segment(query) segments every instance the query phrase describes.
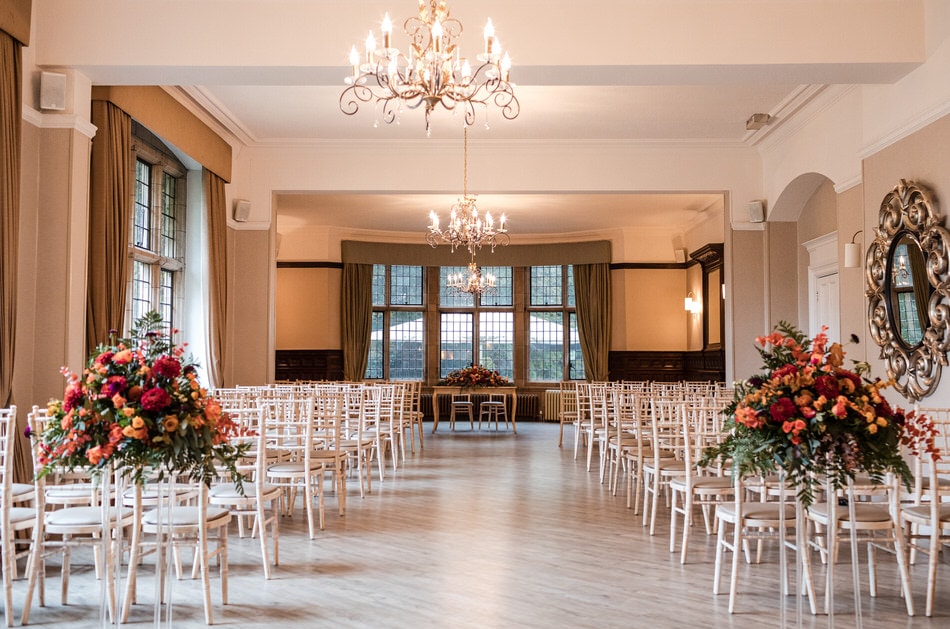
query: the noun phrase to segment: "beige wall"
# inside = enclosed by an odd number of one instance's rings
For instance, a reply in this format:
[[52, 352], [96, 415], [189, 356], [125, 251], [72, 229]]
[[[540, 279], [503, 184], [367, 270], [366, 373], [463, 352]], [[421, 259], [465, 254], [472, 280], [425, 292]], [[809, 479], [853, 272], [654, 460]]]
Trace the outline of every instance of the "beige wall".
[[228, 246], [229, 252], [229, 305], [231, 322], [227, 344], [228, 354], [225, 359], [225, 386], [262, 384], [273, 380], [272, 357], [269, 350], [272, 316], [270, 305], [273, 292], [272, 271], [270, 248], [270, 232], [229, 230]]
[[276, 349], [341, 349], [341, 287], [342, 273], [341, 269], [319, 268], [285, 268], [277, 270], [276, 303]]
[[[846, 348], [849, 357], [855, 360], [866, 361], [870, 350], [864, 289], [865, 283], [862, 254], [862, 264], [857, 268], [843, 268], [843, 261], [839, 271], [839, 291], [841, 338], [846, 342], [854, 333], [860, 341], [856, 344], [849, 344]], [[844, 244], [849, 243], [857, 231], [863, 231], [855, 237], [855, 243], [860, 243], [862, 252], [866, 252], [868, 243], [873, 239], [873, 232], [865, 226], [863, 213], [864, 185], [859, 185], [839, 194], [837, 200], [839, 260], [844, 260]]]
[[87, 219], [86, 201], [88, 193], [89, 138], [75, 129], [63, 128], [41, 128], [24, 122], [21, 200], [18, 247], [16, 366], [13, 384], [14, 402], [22, 407], [46, 403], [50, 398], [62, 398], [64, 382], [59, 370], [64, 364], [75, 370], [82, 368], [84, 355]]
[[789, 222], [768, 223], [767, 231], [768, 245], [768, 271], [769, 281], [768, 304], [770, 327], [782, 320], [798, 326], [798, 277], [800, 250], [804, 250], [799, 244], [797, 223]]
[[686, 313], [683, 308], [683, 301], [687, 291], [685, 272], [680, 269], [625, 269], [612, 272], [613, 312], [613, 325], [611, 349], [617, 351], [630, 350], [651, 351], [681, 351], [687, 349]]
[[[867, 158], [864, 162], [864, 184], [865, 248], [872, 239], [870, 235], [877, 221], [878, 210], [883, 197], [902, 179], [915, 181], [926, 185], [934, 194], [938, 208], [944, 216], [945, 226], [950, 197], [950, 116], [945, 116], [927, 127]], [[941, 382], [935, 394], [922, 402], [926, 406], [945, 406], [950, 404], [950, 371], [944, 370]], [[883, 365], [878, 359], [879, 349], [872, 345], [868, 350], [874, 373], [883, 377], [885, 373]]]

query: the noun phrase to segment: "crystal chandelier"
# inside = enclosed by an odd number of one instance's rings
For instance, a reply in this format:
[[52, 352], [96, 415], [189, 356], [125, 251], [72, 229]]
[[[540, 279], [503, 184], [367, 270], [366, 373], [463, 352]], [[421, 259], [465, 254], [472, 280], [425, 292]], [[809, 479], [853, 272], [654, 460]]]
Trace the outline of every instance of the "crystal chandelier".
[[461, 22], [449, 16], [446, 0], [419, 0], [419, 15], [406, 19], [403, 28], [409, 39], [407, 53], [392, 47], [392, 24], [387, 12], [381, 26], [382, 47], [377, 47], [377, 40], [372, 31], [368, 35], [363, 56], [353, 45], [350, 55], [351, 76], [344, 78], [347, 85], [340, 97], [340, 109], [347, 115], [355, 114], [362, 103], [376, 102], [382, 105], [383, 119], [388, 125], [397, 119], [403, 105], [412, 109], [424, 104], [427, 133], [430, 129], [430, 112], [440, 104], [448, 110], [461, 106], [464, 112], [464, 123], [469, 126], [475, 122], [475, 104], [499, 107], [503, 117], [510, 120], [516, 118], [520, 112], [520, 106], [509, 79], [511, 61], [507, 52], [503, 52], [490, 18], [484, 29], [484, 51], [477, 55], [475, 66], [459, 54], [457, 41], [463, 30]]
[[449, 274], [446, 279], [446, 286], [454, 290], [458, 293], [467, 293], [475, 295], [485, 295], [494, 293], [496, 286], [496, 277], [491, 273], [482, 273], [482, 269], [476, 265], [473, 252], [471, 257], [471, 261], [468, 265], [466, 273]]
[[506, 216], [502, 214], [496, 227], [495, 221], [490, 212], [481, 215], [476, 205], [476, 197], [467, 193], [467, 126], [463, 131], [463, 196], [451, 208], [448, 225], [445, 229], [441, 229], [439, 216], [434, 211], [430, 211], [430, 222], [426, 236], [426, 240], [433, 248], [442, 242], [449, 244], [453, 253], [456, 248], [466, 248], [474, 257], [475, 251], [485, 245], [489, 246], [493, 253], [496, 246], [509, 244], [510, 238], [507, 233]]

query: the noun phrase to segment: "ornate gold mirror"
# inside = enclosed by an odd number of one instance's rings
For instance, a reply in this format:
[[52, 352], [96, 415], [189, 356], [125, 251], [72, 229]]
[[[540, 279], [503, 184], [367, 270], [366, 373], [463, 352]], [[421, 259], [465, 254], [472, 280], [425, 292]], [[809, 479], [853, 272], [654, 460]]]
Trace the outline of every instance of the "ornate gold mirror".
[[869, 327], [872, 338], [881, 348], [880, 358], [884, 360], [888, 376], [895, 381], [897, 390], [910, 400], [919, 400], [933, 393], [938, 383], [942, 367], [948, 364], [947, 352], [950, 347], [950, 254], [948, 248], [950, 233], [943, 226], [943, 218], [937, 209], [929, 190], [918, 184], [901, 180], [897, 186], [887, 194], [881, 204], [875, 238], [868, 249], [866, 271]]

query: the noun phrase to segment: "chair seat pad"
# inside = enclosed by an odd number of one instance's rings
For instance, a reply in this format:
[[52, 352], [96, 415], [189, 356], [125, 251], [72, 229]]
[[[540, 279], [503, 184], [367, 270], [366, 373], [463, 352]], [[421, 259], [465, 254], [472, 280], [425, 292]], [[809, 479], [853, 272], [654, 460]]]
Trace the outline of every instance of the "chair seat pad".
[[[778, 525], [780, 518], [780, 505], [776, 503], [745, 502], [742, 508], [744, 525], [748, 526], [750, 521], [774, 523], [774, 527]], [[735, 503], [724, 503], [716, 508], [717, 517], [734, 522], [736, 518]], [[791, 504], [785, 504], [785, 522], [787, 527], [794, 527], [795, 517], [795, 506]]]
[[[93, 526], [102, 523], [103, 514], [101, 506], [78, 506], [54, 510], [46, 513], [44, 518], [48, 527], [76, 527]], [[113, 507], [108, 510], [108, 521], [113, 523], [117, 515], [117, 510]], [[125, 508], [122, 512], [126, 515], [131, 515], [131, 511]]]
[[[731, 479], [727, 477], [705, 476], [693, 477], [691, 481], [692, 490], [696, 493], [706, 493], [710, 492], [723, 493], [731, 493], [733, 487], [733, 483]], [[686, 482], [686, 478], [675, 478], [670, 481], [670, 485], [676, 488], [685, 490]]]
[[[285, 462], [273, 464], [267, 467], [267, 473], [270, 475], [280, 476], [293, 475], [300, 475], [304, 473], [304, 462]], [[318, 461], [311, 461], [310, 467], [310, 471], [318, 471], [323, 467], [322, 462]]]
[[[181, 526], [198, 526], [200, 515], [200, 508], [196, 506], [174, 506], [166, 509], [153, 509], [145, 512], [143, 516], [143, 524], [151, 526], [158, 526], [160, 514], [164, 525]], [[230, 511], [224, 508], [212, 506], [207, 506], [207, 522], [212, 523], [223, 518], [230, 519]]]
[[35, 490], [34, 484], [29, 483], [11, 483], [11, 495], [14, 502], [24, 496], [32, 495]]
[[[233, 483], [224, 483], [226, 484], [215, 485], [210, 488], [209, 495], [213, 500], [224, 501], [232, 500], [237, 501], [256, 499], [259, 493], [257, 484], [253, 483], [247, 483], [243, 484], [244, 494], [240, 494]], [[260, 490], [261, 493], [266, 496], [280, 491], [280, 487], [264, 483]]]
[[[931, 519], [931, 507], [928, 503], [921, 505], [909, 506], [902, 509], [902, 517], [916, 522], [925, 523], [929, 523]], [[942, 528], [950, 528], [950, 503], [946, 504], [941, 504], [938, 509], [938, 517], [941, 523]]]
[[12, 507], [8, 509], [10, 523], [14, 525], [21, 522], [30, 521], [34, 520], [36, 517], [36, 513], [35, 509], [27, 507]]
[[[887, 504], [883, 503], [870, 504], [868, 503], [857, 503], [854, 505], [855, 511], [855, 517], [858, 522], [875, 523], [885, 523], [892, 520]], [[821, 521], [827, 522], [829, 515], [828, 505], [824, 503], [816, 503], [808, 508], [808, 514], [814, 519]], [[839, 521], [850, 521], [849, 507], [845, 505], [836, 507], [836, 519]]]

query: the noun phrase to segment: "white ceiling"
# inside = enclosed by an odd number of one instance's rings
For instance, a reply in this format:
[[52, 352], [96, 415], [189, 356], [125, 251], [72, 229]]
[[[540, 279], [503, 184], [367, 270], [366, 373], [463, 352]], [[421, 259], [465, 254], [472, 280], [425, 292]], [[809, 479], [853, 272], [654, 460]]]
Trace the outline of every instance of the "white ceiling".
[[[490, 16], [514, 62], [511, 74], [522, 113], [514, 120], [503, 120], [496, 110], [477, 116], [478, 136], [498, 143], [553, 141], [651, 142], [670, 145], [751, 146], [787, 123], [821, 85], [894, 82], [923, 61], [923, 0], [605, 0], [594, 4], [555, 0], [449, 0], [451, 12], [465, 25], [459, 48], [479, 50], [483, 21]], [[405, 111], [398, 125], [377, 125], [372, 107], [347, 117], [338, 107], [351, 44], [360, 45], [371, 27], [378, 34], [381, 15], [388, 10], [395, 24], [394, 45], [406, 47], [398, 25], [417, 10], [414, 0], [229, 0], [147, 3], [101, 0], [89, 4], [63, 0], [34, 3], [41, 66], [77, 68], [95, 84], [143, 84], [177, 86], [187, 100], [248, 146], [296, 147], [316, 142], [426, 142], [422, 111]], [[682, 228], [702, 220], [709, 210], [722, 210], [721, 194], [653, 191], [642, 194], [506, 194], [488, 184], [478, 200], [481, 208], [509, 215], [512, 231], [535, 234], [594, 230], [613, 225], [622, 210], [625, 225], [649, 227], [662, 223]], [[453, 195], [395, 194], [373, 190], [369, 176], [365, 194], [340, 194], [325, 189], [276, 194], [278, 222], [328, 224], [354, 229], [420, 230], [430, 209], [449, 209]], [[432, 143], [461, 142], [461, 118], [441, 114], [433, 117]], [[775, 123], [758, 132], [747, 131], [745, 121], [754, 113], [771, 113]]]

